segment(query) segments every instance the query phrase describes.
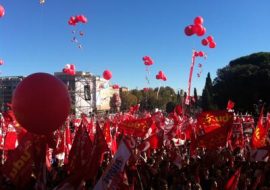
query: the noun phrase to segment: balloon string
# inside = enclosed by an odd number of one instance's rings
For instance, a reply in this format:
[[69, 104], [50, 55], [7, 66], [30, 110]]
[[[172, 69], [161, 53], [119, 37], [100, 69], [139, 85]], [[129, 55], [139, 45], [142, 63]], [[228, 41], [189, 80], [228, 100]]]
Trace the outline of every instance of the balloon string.
[[150, 71], [147, 65], [146, 67], [146, 75], [147, 87], [151, 86], [150, 85]]

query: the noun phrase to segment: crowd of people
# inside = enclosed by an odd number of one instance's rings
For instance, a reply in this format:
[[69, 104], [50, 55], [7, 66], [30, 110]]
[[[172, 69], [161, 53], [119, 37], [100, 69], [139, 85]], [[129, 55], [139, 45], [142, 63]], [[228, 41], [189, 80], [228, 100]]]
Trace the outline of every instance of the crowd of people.
[[[131, 150], [132, 154], [126, 163], [124, 169], [119, 175], [117, 189], [144, 190], [240, 190], [265, 190], [270, 189], [270, 161], [268, 158], [268, 149], [263, 158], [257, 159], [253, 152], [251, 152], [250, 143], [252, 134], [243, 135], [244, 146], [232, 148], [226, 145], [218, 147], [214, 150], [210, 150], [204, 147], [196, 147], [195, 150], [191, 150], [192, 139], [185, 138], [183, 142], [178, 144], [172, 139], [168, 139], [169, 133], [165, 134], [166, 128], [169, 123], [166, 119], [170, 118], [176, 122], [172, 117], [166, 115], [163, 128], [164, 132], [163, 141], [159, 147], [143, 150], [138, 148], [138, 142], [143, 142], [142, 138], [136, 138], [136, 148]], [[109, 149], [104, 152], [97, 172], [93, 178], [87, 179], [83, 179], [77, 187], [62, 187], [61, 184], [69, 179], [72, 174], [69, 171], [68, 164], [64, 161], [64, 157], [60, 158], [56, 154], [52, 153], [50, 163], [50, 170], [47, 167], [45, 185], [39, 187], [39, 177], [32, 172], [30, 179], [24, 186], [19, 188], [8, 177], [1, 169], [0, 182], [0, 189], [95, 189], [95, 186], [102, 175], [110, 165], [115, 154], [112, 150], [112, 144], [108, 144]], [[110, 134], [115, 136], [115, 122], [116, 116], [111, 116], [107, 115], [102, 117], [98, 116], [93, 116], [88, 118], [94, 123], [99, 122], [102, 130], [104, 131], [106, 120], [110, 120]], [[70, 122], [69, 124], [71, 135], [76, 136], [77, 127], [76, 122]], [[117, 144], [126, 136], [122, 134], [117, 137]], [[126, 115], [126, 119], [130, 119], [131, 115]], [[234, 120], [239, 122], [239, 117]], [[83, 118], [79, 122], [83, 123]], [[179, 116], [180, 120], [184, 119]], [[195, 122], [196, 118], [191, 121]], [[9, 159], [7, 154], [7, 161]]]

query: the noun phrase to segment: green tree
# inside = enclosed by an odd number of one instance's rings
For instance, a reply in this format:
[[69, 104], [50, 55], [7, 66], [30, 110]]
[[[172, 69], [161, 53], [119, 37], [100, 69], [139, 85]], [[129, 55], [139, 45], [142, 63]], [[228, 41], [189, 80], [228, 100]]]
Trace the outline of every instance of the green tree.
[[246, 56], [241, 57], [231, 61], [228, 65], [221, 69], [217, 70], [217, 76], [214, 80], [213, 84], [214, 96], [215, 100], [220, 108], [224, 109], [229, 99], [233, 100], [236, 103], [235, 108], [237, 111], [246, 112], [254, 112], [254, 104], [256, 104], [261, 100], [265, 102], [265, 106], [266, 110], [269, 110], [270, 100], [270, 91], [269, 93], [270, 85], [270, 53], [260, 52], [261, 53], [256, 53]]
[[129, 110], [130, 106], [136, 105], [138, 103], [137, 98], [136, 96], [128, 92], [122, 92], [120, 93], [121, 103], [121, 108], [120, 108], [122, 111]]
[[176, 104], [175, 102], [171, 102], [171, 101], [167, 103], [166, 106], [166, 112], [169, 113], [173, 112], [175, 108]]
[[201, 106], [203, 110], [214, 110], [216, 107], [214, 103], [213, 94], [213, 87], [212, 80], [210, 76], [210, 73], [208, 73], [206, 79], [205, 85], [202, 93], [202, 99]]

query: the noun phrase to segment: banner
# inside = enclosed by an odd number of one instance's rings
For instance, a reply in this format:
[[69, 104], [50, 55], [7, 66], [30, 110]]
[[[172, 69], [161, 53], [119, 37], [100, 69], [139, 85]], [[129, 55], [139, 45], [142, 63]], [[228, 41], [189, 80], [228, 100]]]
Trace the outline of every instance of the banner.
[[107, 167], [105, 171], [94, 188], [94, 190], [111, 190], [118, 189], [118, 188], [122, 181], [122, 177], [121, 177], [124, 171], [124, 168], [127, 161], [131, 155], [131, 153], [124, 141], [122, 141], [119, 146], [118, 150], [111, 162]]
[[233, 120], [233, 113], [230, 113], [226, 111], [211, 111], [207, 112], [202, 112], [198, 117], [197, 129], [196, 130], [197, 140], [198, 146], [206, 147], [209, 149], [215, 149], [220, 146], [225, 146], [227, 139], [227, 135], [229, 130], [231, 129]]
[[144, 119], [140, 119], [125, 121], [122, 122], [117, 126], [124, 131], [126, 135], [133, 135], [137, 137], [144, 137], [152, 123], [152, 119], [150, 118], [142, 118]]
[[22, 141], [15, 150], [11, 152], [8, 156], [8, 158], [3, 167], [3, 172], [18, 188], [22, 188], [23, 187], [29, 182], [31, 177], [33, 166], [33, 138], [31, 134], [27, 133], [22, 140]]

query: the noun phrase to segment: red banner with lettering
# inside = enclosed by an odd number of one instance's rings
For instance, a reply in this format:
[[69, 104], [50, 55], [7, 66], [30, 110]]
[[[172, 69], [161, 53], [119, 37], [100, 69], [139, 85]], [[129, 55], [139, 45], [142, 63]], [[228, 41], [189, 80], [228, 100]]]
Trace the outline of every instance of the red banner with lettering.
[[226, 111], [211, 111], [207, 112], [202, 112], [198, 117], [197, 128], [196, 132], [197, 138], [197, 144], [198, 146], [205, 147], [209, 149], [215, 149], [220, 146], [225, 146], [226, 144], [228, 131], [231, 129], [233, 120], [233, 113], [230, 113]]
[[129, 135], [133, 135], [137, 137], [144, 137], [152, 123], [152, 119], [150, 118], [145, 118], [141, 119], [131, 120], [121, 122], [118, 126], [119, 128], [123, 130], [125, 134]]
[[23, 138], [21, 142], [15, 150], [11, 152], [8, 156], [8, 158], [3, 167], [3, 172], [14, 184], [18, 188], [23, 188], [30, 180], [31, 175], [32, 171], [33, 161], [33, 153], [32, 155], [33, 149], [33, 138], [31, 134], [27, 133]]

